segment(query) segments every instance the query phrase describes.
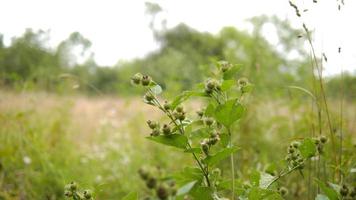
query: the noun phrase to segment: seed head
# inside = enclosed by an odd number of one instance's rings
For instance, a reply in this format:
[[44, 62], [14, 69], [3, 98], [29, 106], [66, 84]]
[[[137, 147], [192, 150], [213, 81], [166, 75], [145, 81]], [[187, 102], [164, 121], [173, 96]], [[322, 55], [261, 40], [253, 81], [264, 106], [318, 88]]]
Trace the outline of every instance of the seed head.
[[168, 126], [170, 125], [164, 124], [162, 130], [162, 131], [165, 135], [169, 135], [171, 132], [171, 128]]
[[320, 136], [320, 138], [319, 139], [321, 143], [325, 144], [327, 142], [327, 138], [324, 136]]
[[89, 190], [85, 190], [83, 193], [85, 199], [91, 199], [92, 195], [91, 191]]
[[171, 106], [166, 100], [163, 106], [166, 111], [170, 110], [171, 108]]
[[131, 77], [132, 83], [136, 84], [136, 85], [140, 84], [142, 79], [142, 75], [139, 73], [136, 74]]
[[150, 76], [145, 75], [143, 76], [141, 81], [143, 86], [148, 86], [151, 82], [152, 80]]

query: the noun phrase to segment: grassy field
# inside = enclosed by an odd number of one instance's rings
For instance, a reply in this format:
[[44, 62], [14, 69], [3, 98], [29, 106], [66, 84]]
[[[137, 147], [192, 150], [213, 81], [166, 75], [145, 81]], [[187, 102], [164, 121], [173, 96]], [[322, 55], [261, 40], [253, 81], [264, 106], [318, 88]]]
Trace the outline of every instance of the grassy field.
[[[63, 190], [65, 184], [73, 180], [78, 182], [82, 187], [92, 189], [97, 199], [120, 199], [131, 191], [138, 191], [141, 196], [147, 192], [137, 173], [139, 168], [145, 166], [159, 166], [164, 171], [177, 171], [193, 161], [189, 155], [182, 154], [171, 148], [167, 149], [145, 139], [149, 134], [149, 130], [144, 122], [148, 119], [158, 119], [162, 116], [149, 106], [142, 103], [140, 98], [93, 97], [75, 96], [61, 96], [44, 93], [17, 93], [0, 91], [0, 199], [64, 199]], [[264, 170], [268, 168], [278, 171], [278, 165], [284, 158], [284, 152], [291, 140], [313, 135], [313, 107], [310, 101], [297, 93], [292, 99], [268, 100], [259, 100], [251, 95], [248, 107], [248, 114], [235, 130], [235, 137], [236, 145], [242, 148], [235, 159], [237, 164], [238, 176], [247, 179], [252, 169]], [[345, 109], [342, 120], [345, 137], [345, 146], [352, 150], [355, 143], [356, 119], [356, 102], [344, 102]], [[306, 195], [313, 193], [315, 189], [308, 189], [313, 181], [302, 177], [296, 173], [289, 180], [283, 180], [290, 189], [288, 199], [306, 199]], [[330, 103], [332, 118], [334, 125], [340, 123], [340, 102], [335, 100]], [[187, 110], [199, 108], [200, 102], [188, 102]], [[352, 152], [346, 152], [345, 155], [352, 157]], [[323, 122], [323, 129], [327, 130], [327, 124]], [[228, 162], [223, 162], [222, 167], [227, 166]], [[346, 162], [355, 162], [353, 158]], [[326, 159], [321, 165], [325, 165]]]

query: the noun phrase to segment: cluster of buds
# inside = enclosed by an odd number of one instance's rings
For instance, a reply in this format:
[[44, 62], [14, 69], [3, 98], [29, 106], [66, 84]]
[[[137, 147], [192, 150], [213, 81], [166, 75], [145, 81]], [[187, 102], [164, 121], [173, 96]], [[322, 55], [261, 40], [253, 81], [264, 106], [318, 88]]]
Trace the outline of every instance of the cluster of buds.
[[183, 121], [186, 117], [186, 113], [183, 108], [182, 106], [178, 106], [173, 113], [173, 115], [176, 120]]
[[65, 190], [64, 195], [68, 198], [72, 198], [74, 200], [93, 200], [92, 193], [90, 190], [84, 190], [83, 192], [79, 191], [79, 189], [77, 183], [73, 182], [72, 182], [65, 186]]
[[247, 88], [248, 84], [249, 86], [249, 82], [247, 78], [241, 78], [238, 80], [238, 84], [239, 90], [243, 93], [249, 92], [247, 90]]
[[161, 134], [162, 132], [165, 135], [170, 135], [172, 132], [171, 127], [167, 124], [165, 124], [161, 127], [163, 128], [160, 128], [160, 124], [159, 123], [154, 121], [149, 120], [148, 119], [147, 124], [152, 131], [150, 135], [153, 136], [157, 136]]
[[222, 61], [218, 62], [218, 65], [223, 73], [229, 70], [232, 66], [232, 64], [226, 61]]
[[344, 184], [343, 184], [340, 189], [339, 192], [342, 197], [342, 199], [346, 199], [355, 200], [356, 198], [356, 189], [355, 185], [351, 191], [348, 186]]
[[319, 154], [322, 154], [323, 152], [324, 146], [327, 141], [327, 138], [325, 136], [321, 136], [317, 138], [315, 138], [313, 139], [315, 144], [317, 145], [317, 149]]
[[201, 146], [202, 150], [207, 157], [209, 155], [209, 151], [211, 147], [212, 146], [216, 144], [220, 139], [219, 133], [212, 133], [209, 138], [202, 139], [204, 140], [201, 142]]
[[214, 90], [220, 91], [221, 89], [221, 85], [217, 80], [211, 79], [207, 81], [206, 80], [205, 87], [205, 93], [209, 95], [213, 93]]
[[157, 197], [161, 200], [165, 200], [170, 198], [176, 196], [177, 192], [177, 189], [174, 181], [170, 180], [163, 180], [155, 177], [150, 173], [146, 170], [141, 168], [138, 172], [142, 180], [145, 181], [147, 189], [154, 190]]
[[140, 84], [144, 86], [149, 86], [151, 84], [152, 80], [153, 79], [149, 76], [140, 74], [141, 73], [136, 73], [138, 74], [133, 75], [131, 78], [132, 83], [138, 85]]
[[289, 166], [293, 168], [299, 166], [298, 168], [301, 169], [303, 169], [304, 165], [304, 159], [302, 157], [298, 148], [300, 145], [300, 143], [296, 141], [293, 141], [289, 146], [287, 152], [288, 150], [288, 154], [285, 159], [289, 164]]

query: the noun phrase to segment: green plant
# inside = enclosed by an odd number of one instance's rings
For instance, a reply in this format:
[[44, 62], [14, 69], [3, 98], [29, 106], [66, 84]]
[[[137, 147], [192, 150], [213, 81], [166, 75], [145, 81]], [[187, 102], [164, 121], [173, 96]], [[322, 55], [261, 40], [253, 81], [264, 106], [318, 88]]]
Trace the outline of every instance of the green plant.
[[[148, 120], [147, 124], [151, 130], [150, 136], [146, 139], [165, 145], [174, 147], [183, 153], [191, 154], [195, 162], [194, 166], [187, 167], [171, 176], [177, 181], [179, 187], [175, 195], [155, 195], [159, 199], [222, 199], [230, 193], [231, 199], [281, 199], [289, 192], [285, 187], [281, 187], [277, 184], [280, 179], [290, 174], [294, 171], [299, 171], [302, 175], [305, 163], [322, 155], [324, 145], [328, 140], [323, 135], [316, 139], [310, 138], [299, 139], [289, 145], [284, 169], [277, 173], [268, 173], [255, 170], [250, 174], [250, 180], [247, 182], [235, 176], [235, 163], [234, 154], [240, 149], [233, 144], [237, 123], [244, 115], [246, 111], [245, 104], [249, 93], [254, 86], [245, 78], [237, 78], [240, 66], [231, 64], [225, 61], [215, 63], [216, 68], [211, 72], [212, 76], [207, 78], [205, 82], [198, 84], [195, 89], [181, 93], [172, 100], [162, 102], [159, 96], [163, 89], [153, 80], [149, 76], [138, 73], [132, 77], [132, 84], [141, 85], [147, 90], [143, 98], [146, 104], [156, 107], [168, 118], [162, 122]], [[183, 102], [196, 97], [202, 98], [199, 102], [202, 108], [193, 115], [183, 106]], [[140, 171], [140, 175], [145, 181], [149, 188], [160, 189], [155, 179], [154, 184], [145, 171]], [[219, 165], [230, 156], [230, 172], [225, 172]]]
[[74, 200], [94, 200], [92, 193], [90, 190], [86, 190], [82, 191], [80, 190], [77, 183], [76, 182], [72, 182], [65, 186], [65, 190], [64, 195], [68, 198]]

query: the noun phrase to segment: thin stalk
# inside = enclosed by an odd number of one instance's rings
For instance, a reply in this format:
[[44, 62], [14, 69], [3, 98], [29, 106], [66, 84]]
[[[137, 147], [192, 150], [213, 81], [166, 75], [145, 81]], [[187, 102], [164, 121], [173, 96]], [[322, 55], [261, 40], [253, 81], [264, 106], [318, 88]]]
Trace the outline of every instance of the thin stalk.
[[[161, 105], [159, 101], [155, 96], [151, 89], [149, 89], [149, 91], [154, 97], [155, 102], [159, 109], [163, 111], [171, 120], [179, 130], [182, 135], [184, 135], [184, 129], [178, 125], [176, 121], [170, 112], [165, 110], [162, 105]], [[207, 171], [205, 171], [203, 166], [194, 152], [192, 152], [192, 154], [199, 167], [201, 170], [202, 171], [207, 183], [207, 186], [210, 187], [211, 185], [209, 178], [209, 175]], [[187, 144], [189, 148], [189, 149], [193, 149], [192, 148], [188, 141]]]
[[280, 179], [281, 178], [289, 174], [301, 166], [301, 164], [298, 165], [292, 168], [285, 172], [280, 173], [277, 177], [272, 180], [267, 186], [267, 189], [274, 183]]
[[[235, 187], [235, 175], [234, 168], [235, 170], [234, 163], [234, 153], [231, 153], [230, 156], [231, 165], [231, 169], [232, 185], [232, 200], [236, 199], [235, 198], [235, 193], [234, 195]], [[230, 128], [226, 129], [228, 130], [229, 140], [229, 146], [232, 147], [232, 136]]]

